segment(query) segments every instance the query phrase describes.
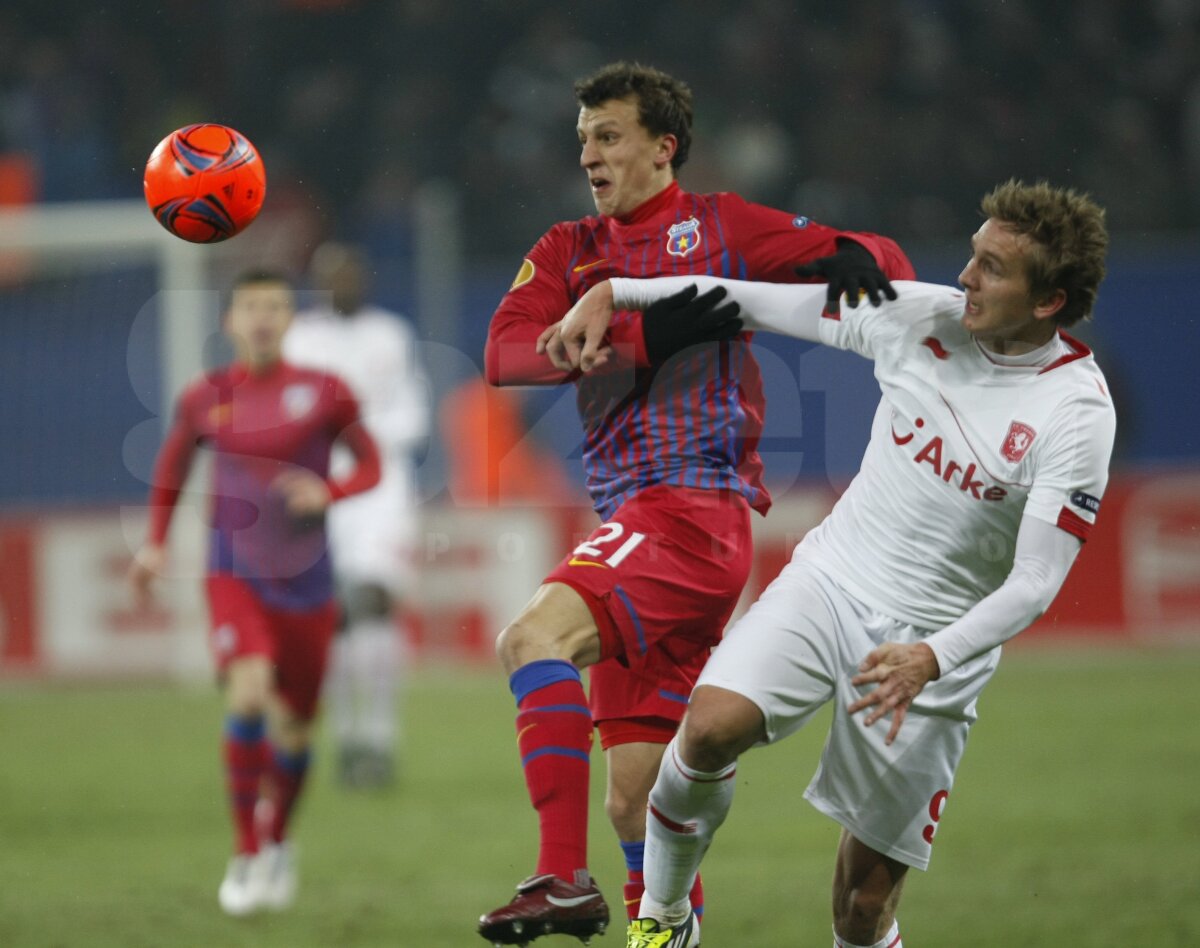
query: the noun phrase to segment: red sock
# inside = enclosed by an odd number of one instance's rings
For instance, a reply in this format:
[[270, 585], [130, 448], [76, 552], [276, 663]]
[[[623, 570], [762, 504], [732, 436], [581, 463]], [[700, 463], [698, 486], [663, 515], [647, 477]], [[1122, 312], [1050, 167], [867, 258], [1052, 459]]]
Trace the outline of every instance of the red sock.
[[703, 916], [704, 912], [704, 896], [702, 879], [701, 875], [698, 871], [695, 880], [689, 894], [689, 900], [693, 910], [698, 918]]
[[270, 837], [274, 843], [280, 843], [286, 838], [289, 821], [294, 811], [295, 804], [301, 792], [310, 763], [310, 753], [308, 748], [294, 754], [275, 748], [271, 758], [270, 778], [274, 793], [274, 805], [270, 830]]
[[637, 917], [641, 899], [644, 892], [644, 882], [642, 870], [628, 870], [627, 881], [624, 886], [624, 903], [629, 921], [633, 921]]
[[519, 748], [530, 799], [539, 816], [540, 844], [536, 873], [550, 873], [572, 882], [587, 865], [587, 822], [592, 720], [578, 671], [568, 661], [548, 660], [529, 663], [513, 674], [509, 681], [518, 704], [517, 727]]
[[258, 842], [254, 827], [254, 810], [259, 798], [260, 788], [265, 767], [266, 745], [264, 738], [264, 723], [261, 717], [238, 717], [231, 714], [226, 721], [223, 749], [227, 786], [234, 824], [236, 853], [251, 854], [258, 852]]

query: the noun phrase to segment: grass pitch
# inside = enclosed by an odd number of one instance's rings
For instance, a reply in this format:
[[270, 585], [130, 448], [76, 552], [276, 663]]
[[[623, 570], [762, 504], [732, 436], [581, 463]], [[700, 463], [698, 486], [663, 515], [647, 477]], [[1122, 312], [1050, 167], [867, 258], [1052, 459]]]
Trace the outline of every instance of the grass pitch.
[[[387, 793], [349, 793], [334, 785], [328, 752], [321, 753], [295, 829], [301, 865], [301, 901], [290, 912], [234, 921], [219, 913], [215, 896], [231, 839], [218, 766], [221, 707], [215, 692], [184, 688], [3, 685], [0, 699], [0, 946], [7, 948], [251, 948], [444, 948], [485, 945], [473, 929], [477, 915], [510, 898], [513, 885], [532, 870], [535, 830], [514, 751], [511, 701], [499, 672], [426, 669], [414, 673], [408, 696], [403, 780]], [[1019, 652], [1007, 655], [981, 703], [981, 715], [940, 827], [930, 873], [911, 873], [900, 914], [905, 943], [916, 946], [1200, 946], [1200, 701], [1195, 697], [1200, 651], [1079, 651], [1064, 653]], [[742, 760], [734, 809], [705, 863], [708, 908], [704, 946], [829, 946], [828, 893], [837, 828], [800, 799], [824, 740], [824, 718], [781, 745], [752, 752]], [[592, 869], [618, 913], [624, 864], [601, 810], [602, 766], [596, 766], [593, 797]], [[623, 923], [614, 925], [592, 948], [623, 946]], [[579, 944], [571, 938], [535, 941], [546, 948]]]

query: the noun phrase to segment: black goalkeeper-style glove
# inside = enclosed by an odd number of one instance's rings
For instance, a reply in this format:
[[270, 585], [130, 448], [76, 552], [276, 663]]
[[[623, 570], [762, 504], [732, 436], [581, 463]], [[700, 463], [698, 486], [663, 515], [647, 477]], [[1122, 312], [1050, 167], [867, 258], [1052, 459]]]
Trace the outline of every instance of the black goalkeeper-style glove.
[[642, 323], [646, 353], [651, 364], [659, 364], [683, 349], [695, 344], [731, 339], [741, 332], [743, 323], [739, 316], [740, 306], [732, 301], [718, 306], [728, 293], [724, 287], [718, 286], [699, 296], [697, 285], [693, 284], [676, 293], [654, 302], [644, 309]]
[[819, 278], [828, 281], [827, 305], [832, 308], [836, 307], [843, 292], [851, 309], [858, 305], [860, 292], [865, 292], [872, 305], [879, 306], [884, 295], [890, 300], [897, 300], [897, 294], [869, 251], [861, 244], [848, 240], [838, 240], [838, 251], [834, 255], [816, 259], [806, 265], [796, 267], [795, 272], [798, 276]]

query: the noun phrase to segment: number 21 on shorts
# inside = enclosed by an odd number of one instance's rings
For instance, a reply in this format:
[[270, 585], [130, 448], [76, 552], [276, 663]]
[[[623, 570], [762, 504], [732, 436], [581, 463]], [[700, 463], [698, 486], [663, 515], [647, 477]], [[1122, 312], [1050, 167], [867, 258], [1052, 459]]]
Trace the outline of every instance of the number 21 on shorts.
[[[574, 549], [570, 561], [570, 565], [581, 566], [604, 566], [615, 568], [646, 539], [644, 533], [633, 531], [618, 545], [614, 547], [625, 535], [625, 528], [619, 522], [611, 521], [604, 524], [590, 537]], [[578, 557], [593, 557], [600, 561], [582, 560]]]

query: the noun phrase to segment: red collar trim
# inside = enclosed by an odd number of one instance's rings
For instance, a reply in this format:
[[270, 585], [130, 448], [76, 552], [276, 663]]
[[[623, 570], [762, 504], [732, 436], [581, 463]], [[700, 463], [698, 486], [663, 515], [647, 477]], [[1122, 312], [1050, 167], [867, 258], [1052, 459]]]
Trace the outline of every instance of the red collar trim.
[[1072, 352], [1061, 357], [1041, 370], [1038, 374], [1043, 374], [1061, 366], [1092, 355], [1092, 351], [1087, 345], [1060, 329], [1058, 335]]

